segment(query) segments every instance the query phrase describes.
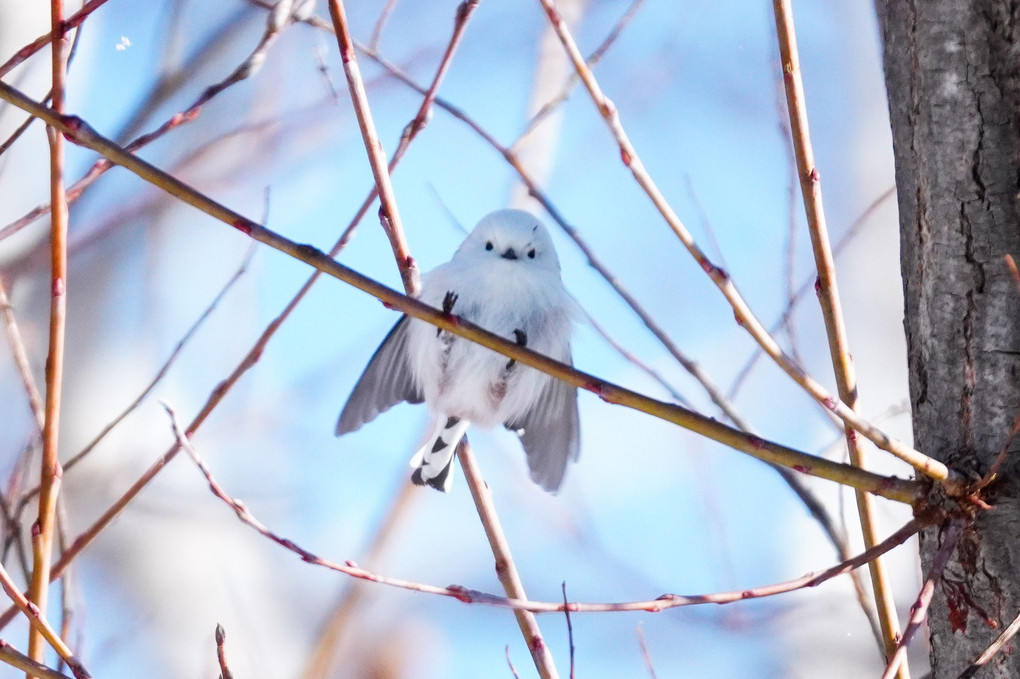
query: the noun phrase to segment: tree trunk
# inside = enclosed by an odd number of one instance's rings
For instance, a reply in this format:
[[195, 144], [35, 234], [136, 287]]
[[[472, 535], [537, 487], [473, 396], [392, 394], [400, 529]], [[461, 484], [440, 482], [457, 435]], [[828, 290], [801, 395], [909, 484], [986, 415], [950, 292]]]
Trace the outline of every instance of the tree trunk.
[[[969, 474], [983, 474], [1002, 449], [1020, 407], [1020, 294], [1003, 257], [1009, 253], [1020, 262], [1020, 230], [1017, 204], [1020, 173], [1020, 5], [1004, 0], [877, 0], [878, 14], [884, 41], [884, 62], [894, 146], [901, 229], [901, 262], [905, 294], [905, 316], [915, 443], [921, 451]], [[995, 509], [979, 513], [973, 530], [966, 533], [938, 588], [929, 615], [933, 678], [957, 677], [1020, 611], [1020, 443], [1013, 440], [1001, 480], [987, 496]], [[1020, 677], [1020, 653], [1008, 647], [977, 675], [981, 677]], [[940, 544], [939, 529], [930, 529], [921, 536], [921, 557], [925, 572]]]

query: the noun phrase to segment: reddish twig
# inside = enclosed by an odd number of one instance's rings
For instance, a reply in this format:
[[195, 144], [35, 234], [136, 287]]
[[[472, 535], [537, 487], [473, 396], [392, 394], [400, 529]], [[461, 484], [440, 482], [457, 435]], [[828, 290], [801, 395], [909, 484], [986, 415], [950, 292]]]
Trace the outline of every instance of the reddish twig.
[[[75, 657], [63, 639], [55, 632], [38, 606], [27, 599], [13, 581], [5, 568], [0, 563], [0, 586], [12, 600], [17, 608], [27, 619], [31, 626], [31, 630], [52, 647], [72, 671], [75, 677], [79, 679], [86, 679], [91, 676], [80, 662]], [[36, 658], [37, 663], [42, 661]]]
[[510, 657], [510, 652], [509, 645], [505, 645], [505, 655], [508, 666], [511, 672], [514, 679], [521, 679]]
[[797, 471], [848, 484], [898, 501], [913, 503], [920, 495], [923, 487], [919, 483], [882, 476], [806, 454], [743, 432], [676, 405], [661, 402], [578, 370], [491, 333], [455, 315], [445, 313], [391, 289], [337, 262], [312, 246], [295, 243], [213, 200], [181, 181], [132, 154], [97, 133], [81, 118], [58, 115], [0, 81], [0, 97], [62, 129], [79, 144], [93, 149], [171, 194], [240, 231], [249, 237], [270, 246], [376, 297], [389, 306], [492, 349], [517, 361], [596, 394], [605, 401], [630, 407], [689, 429], [758, 458], [792, 468]]
[[568, 635], [569, 656], [570, 664], [570, 669], [569, 673], [570, 679], [575, 679], [575, 647], [573, 634], [573, 630], [566, 591], [566, 584], [565, 581], [561, 583], [561, 588], [563, 596], [564, 612]]
[[699, 265], [717, 287], [731, 306], [737, 320], [787, 374], [822, 406], [835, 414], [878, 446], [912, 465], [923, 474], [942, 483], [953, 493], [962, 493], [965, 487], [964, 478], [941, 462], [921, 453], [905, 443], [890, 436], [863, 418], [835, 396], [831, 394], [787, 356], [753, 313], [725, 270], [711, 262], [699, 246], [645, 169], [621, 123], [617, 109], [611, 100], [605, 96], [591, 72], [587, 67], [569, 31], [556, 9], [552, 0], [539, 0], [592, 99], [619, 147], [622, 160], [661, 215]]
[[[39, 611], [47, 610], [48, 591], [55, 530], [57, 500], [62, 472], [58, 456], [66, 320], [68, 211], [64, 195], [64, 139], [61, 131], [49, 125], [46, 131], [49, 148], [50, 170], [50, 199], [53, 206], [50, 236], [50, 282], [49, 341], [45, 373], [46, 388], [44, 425], [43, 429], [38, 518], [32, 529], [33, 565], [28, 598]], [[62, 0], [51, 0], [51, 108], [58, 115], [62, 115], [64, 107], [68, 41], [64, 32], [64, 9]], [[29, 635], [28, 655], [40, 663], [44, 658], [44, 635], [34, 624]]]
[[[515, 152], [524, 139], [528, 136], [550, 115], [567, 100], [579, 81], [577, 74], [572, 73], [567, 83], [559, 93], [541, 106], [526, 124], [525, 128], [509, 146]], [[643, 4], [645, 0], [633, 0], [600, 44], [587, 58], [586, 62], [590, 68], [598, 64], [633, 19]], [[374, 46], [370, 45], [370, 49], [374, 50]]]
[[[52, 31], [39, 37], [32, 42], [18, 50], [14, 55], [0, 66], [0, 78], [4, 77], [14, 68], [43, 48], [51, 44], [54, 40], [55, 33]], [[69, 32], [79, 27], [89, 15], [104, 4], [108, 0], [89, 0], [82, 5], [80, 9], [62, 22], [60, 33], [61, 38]]]
[[[814, 160], [799, 61], [792, 8], [788, 0], [774, 0], [773, 4], [794, 154], [818, 278], [816, 288], [822, 312], [839, 398], [852, 411], [856, 412], [858, 395], [856, 374], [851, 358], [823, 205], [819, 174]], [[900, 632], [894, 597], [883, 559], [874, 559], [869, 565], [876, 609], [882, 633], [885, 656], [888, 660], [896, 647]], [[869, 548], [878, 542], [878, 536], [871, 496], [857, 490], [856, 495], [858, 514], [864, 545]], [[866, 454], [856, 430], [848, 421], [845, 426], [845, 437], [851, 463], [860, 468], [867, 468]], [[908, 665], [903, 661], [898, 672], [899, 679], [910, 679]]]
[[217, 623], [215, 630], [216, 653], [218, 665], [220, 669], [220, 679], [233, 679], [233, 675], [228, 666], [225, 650], [225, 631], [221, 624]]
[[950, 522], [949, 526], [945, 533], [942, 544], [934, 557], [929, 571], [924, 581], [918, 597], [912, 607], [908, 623], [901, 637], [897, 641], [881, 679], [891, 679], [906, 666], [907, 647], [912, 639], [923, 623], [934, 594], [935, 589], [964, 529], [964, 521], [956, 519]]
[[369, 43], [369, 47], [373, 50], [377, 49], [381, 37], [382, 31], [386, 22], [392, 13], [397, 3], [397, 0], [387, 0], [374, 25]]
[[3, 318], [6, 333], [17, 369], [28, 398], [29, 405], [40, 433], [44, 430], [45, 414], [42, 398], [37, 388], [26, 349], [22, 339], [13, 308], [7, 294], [2, 277], [0, 277], [0, 314]]
[[441, 587], [385, 576], [363, 569], [350, 560], [340, 564], [320, 557], [289, 539], [278, 535], [259, 521], [243, 502], [230, 496], [216, 480], [208, 466], [197, 453], [177, 421], [172, 409], [166, 406], [178, 442], [192, 459], [205, 479], [212, 493], [230, 507], [241, 522], [275, 543], [296, 554], [305, 562], [361, 579], [411, 591], [450, 597], [467, 604], [481, 604], [537, 613], [569, 612], [600, 613], [631, 611], [659, 612], [670, 608], [709, 604], [726, 604], [753, 598], [762, 598], [818, 585], [860, 566], [903, 543], [924, 526], [924, 520], [913, 519], [878, 545], [819, 573], [810, 573], [792, 580], [762, 587], [703, 595], [688, 596], [668, 594], [650, 600], [606, 603], [542, 602], [513, 597], [503, 597], [456, 585]]
[[407, 245], [389, 174], [385, 154], [375, 128], [348, 25], [345, 8], [342, 0], [329, 0], [329, 9], [350, 93], [381, 203], [380, 219], [393, 251], [405, 291], [415, 297], [420, 291], [420, 273]]
[[636, 629], [636, 633], [643, 657], [651, 679], [657, 679], [656, 671], [640, 624]]
[[[455, 448], [473, 500], [495, 560], [497, 576], [501, 583], [508, 598], [524, 602], [528, 600], [495, 508], [489, 488], [482, 475], [466, 437]], [[558, 679], [558, 674], [550, 651], [544, 640], [533, 611], [514, 608], [514, 614], [540, 677], [544, 679]]]
[[[127, 152], [134, 153], [172, 131], [199, 118], [206, 104], [225, 90], [255, 75], [266, 60], [268, 52], [283, 29], [303, 17], [290, 14], [282, 16], [278, 9], [267, 17], [266, 28], [255, 48], [226, 78], [206, 88], [187, 108], [172, 115], [156, 128], [133, 139], [124, 148]], [[85, 174], [71, 185], [65, 192], [65, 200], [72, 205], [100, 177], [114, 166], [108, 158], [99, 158]], [[37, 206], [21, 217], [0, 229], [0, 241], [18, 232], [50, 211], [51, 203]], [[280, 8], [288, 3], [278, 3]], [[307, 5], [302, 3], [300, 9]]]
[[4, 640], [0, 639], [0, 661], [25, 672], [31, 677], [35, 677], [38, 679], [72, 679], [64, 674], [35, 661], [13, 648], [9, 643]]
[[1020, 629], [1020, 612], [994, 641], [959, 675], [958, 679], [970, 679], [975, 676], [978, 671], [996, 655], [1001, 652]]

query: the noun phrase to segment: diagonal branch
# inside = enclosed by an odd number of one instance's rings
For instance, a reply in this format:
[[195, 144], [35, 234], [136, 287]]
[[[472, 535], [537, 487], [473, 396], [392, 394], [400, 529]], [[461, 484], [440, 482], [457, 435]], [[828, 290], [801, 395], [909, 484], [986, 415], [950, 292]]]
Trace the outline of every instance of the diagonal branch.
[[958, 679], [970, 679], [975, 676], [978, 671], [996, 655], [1001, 652], [1020, 629], [1020, 613], [1018, 613], [1011, 622], [986, 650], [981, 653], [959, 676]]
[[287, 254], [380, 299], [386, 305], [481, 344], [518, 361], [597, 395], [608, 402], [627, 406], [695, 431], [716, 441], [764, 460], [790, 467], [800, 472], [836, 481], [902, 502], [912, 503], [920, 499], [923, 484], [879, 475], [807, 454], [745, 433], [687, 409], [650, 398], [578, 370], [495, 335], [454, 315], [445, 313], [399, 293], [335, 261], [314, 247], [294, 242], [229, 209], [147, 162], [129, 153], [96, 132], [81, 118], [57, 114], [0, 81], [0, 97], [60, 128], [71, 140], [96, 151], [160, 188], [256, 240]]
[[[62, 473], [58, 457], [66, 321], [68, 212], [64, 191], [64, 138], [58, 129], [49, 125], [46, 130], [49, 148], [50, 170], [50, 199], [52, 204], [50, 242], [50, 283], [49, 342], [45, 373], [46, 386], [38, 517], [32, 529], [33, 566], [28, 599], [42, 612], [47, 610], [48, 591], [55, 530], [57, 501]], [[51, 0], [51, 54], [52, 110], [60, 116], [64, 107], [68, 46], [68, 39], [62, 31], [64, 20], [63, 0]], [[28, 651], [30, 658], [40, 662], [44, 659], [44, 636], [34, 625], [30, 631]]]
[[380, 218], [385, 232], [390, 241], [405, 290], [408, 294], [415, 296], [420, 292], [420, 273], [407, 245], [391, 182], [385, 154], [375, 128], [348, 25], [345, 8], [342, 0], [329, 0], [329, 8], [347, 81], [381, 203]]
[[[469, 127], [505, 159], [516, 172], [532, 197], [537, 200], [568, 237], [572, 239], [587, 259], [589, 263], [642, 321], [651, 333], [686, 371], [699, 382], [712, 401], [732, 423], [749, 434], [755, 434], [753, 428], [741, 418], [732, 404], [696, 361], [687, 356], [652, 316], [614, 274], [580, 235], [579, 231], [567, 221], [525, 168], [514, 150], [504, 146], [481, 126], [462, 111], [445, 100], [437, 99], [436, 104]], [[772, 465], [819, 523], [841, 557], [849, 556], [844, 537], [821, 502], [793, 472], [781, 466]], [[366, 50], [366, 54], [403, 83], [421, 93], [426, 91], [397, 67], [373, 52]], [[682, 405], [686, 405], [683, 400], [678, 398]], [[667, 384], [667, 391], [673, 391]], [[660, 377], [652, 376], [661, 382]]]
[[[458, 446], [456, 451], [469, 486], [472, 497], [496, 561], [496, 573], [509, 599], [528, 601], [527, 596], [515, 565], [488, 486], [481, 474], [471, 447], [465, 437]], [[544, 679], [557, 679], [558, 675], [553, 659], [533, 612], [515, 608], [514, 613], [539, 674]]]
[[51, 626], [44, 615], [38, 607], [27, 599], [18, 588], [5, 568], [0, 563], [0, 586], [29, 621], [32, 630], [48, 643], [71, 669], [77, 679], [85, 679], [91, 676], [80, 662], [75, 657], [67, 645]]
[[0, 639], [0, 661], [24, 671], [31, 676], [40, 679], [71, 679], [71, 677], [50, 668], [35, 661], [13, 648], [9, 643], [4, 640]]
[[767, 597], [815, 586], [855, 569], [906, 541], [924, 526], [929, 519], [914, 518], [876, 546], [820, 572], [807, 574], [788, 581], [754, 588], [700, 595], [665, 594], [650, 600], [600, 603], [530, 601], [524, 598], [499, 596], [455, 585], [442, 587], [386, 576], [363, 569], [352, 561], [338, 563], [321, 557], [283, 536], [276, 533], [256, 518], [244, 502], [230, 496], [213, 475], [210, 469], [194, 448], [181, 428], [172, 409], [164, 404], [179, 444], [188, 454], [206, 481], [211, 492], [232, 509], [240, 521], [268, 539], [294, 553], [307, 563], [342, 573], [355, 578], [406, 590], [453, 598], [467, 604], [481, 604], [537, 613], [607, 613], [629, 611], [658, 612], [672, 608], [709, 604], [729, 604], [749, 599]]
[[[816, 288], [823, 316], [839, 397], [846, 406], [856, 412], [858, 395], [855, 371], [851, 357], [838, 289], [834, 261], [825, 219], [819, 174], [814, 161], [799, 61], [792, 9], [789, 0], [773, 0], [774, 9], [794, 154], [818, 278]], [[896, 648], [900, 633], [894, 597], [883, 560], [877, 558], [868, 564], [887, 662]], [[879, 541], [871, 496], [857, 490], [856, 499], [864, 546], [871, 547]], [[845, 426], [845, 437], [851, 463], [862, 468], [867, 467], [865, 451], [855, 429], [848, 422]], [[899, 679], [910, 679], [909, 668], [904, 658], [898, 670]]]
[[[15, 54], [0, 66], [0, 79], [6, 75], [17, 66], [45, 47], [52, 44], [56, 32], [52, 29], [50, 33], [40, 36], [32, 42], [18, 50]], [[79, 10], [62, 21], [59, 34], [62, 38], [69, 32], [79, 27], [89, 15], [104, 4], [108, 0], [89, 0], [83, 4]]]
[[941, 580], [943, 572], [951, 556], [964, 529], [964, 523], [959, 519], [954, 519], [950, 524], [944, 535], [943, 542], [935, 556], [917, 599], [911, 609], [910, 619], [902, 637], [898, 639], [881, 679], [891, 679], [905, 666], [907, 647], [916, 633], [921, 627], [926, 617], [928, 608], [932, 600], [936, 584]]
[[[126, 150], [133, 153], [181, 126], [195, 121], [201, 114], [205, 106], [217, 96], [231, 87], [256, 75], [265, 61], [269, 51], [283, 30], [302, 17], [291, 15], [280, 17], [274, 12], [267, 21], [265, 29], [257, 44], [245, 59], [225, 78], [205, 88], [187, 108], [172, 115], [156, 128], [136, 137], [125, 146]], [[67, 188], [65, 195], [68, 203], [75, 203], [87, 189], [114, 165], [107, 158], [99, 158], [85, 174]], [[0, 229], [0, 241], [13, 235], [50, 211], [51, 203], [38, 205], [19, 218]]]
[[3, 318], [5, 329], [11, 348], [14, 360], [28, 398], [30, 408], [35, 419], [40, 433], [44, 430], [45, 416], [43, 401], [33, 376], [31, 366], [12, 305], [8, 297], [3, 280], [0, 277], [0, 314]]
[[603, 93], [556, 8], [553, 0], [539, 0], [573, 64], [619, 147], [622, 160], [661, 215], [699, 265], [703, 269], [730, 304], [738, 321], [787, 374], [820, 404], [874, 442], [877, 446], [890, 452], [931, 478], [942, 482], [953, 492], [963, 492], [964, 479], [941, 462], [927, 456], [880, 430], [822, 387], [788, 356], [755, 316], [725, 270], [712, 263], [701, 249], [647, 172], [621, 123], [617, 109], [611, 100]]

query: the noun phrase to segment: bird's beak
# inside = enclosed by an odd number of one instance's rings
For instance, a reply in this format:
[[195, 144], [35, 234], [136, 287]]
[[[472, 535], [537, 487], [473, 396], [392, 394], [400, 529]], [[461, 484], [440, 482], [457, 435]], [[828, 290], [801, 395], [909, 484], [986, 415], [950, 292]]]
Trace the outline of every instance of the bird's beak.
[[510, 260], [516, 260], [518, 257], [514, 249], [509, 247], [501, 256], [502, 258]]

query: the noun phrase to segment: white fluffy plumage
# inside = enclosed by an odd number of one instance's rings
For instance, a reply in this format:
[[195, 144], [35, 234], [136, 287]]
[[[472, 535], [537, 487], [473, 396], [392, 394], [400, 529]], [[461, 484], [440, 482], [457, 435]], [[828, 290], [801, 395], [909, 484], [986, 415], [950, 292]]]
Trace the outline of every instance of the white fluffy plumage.
[[[500, 423], [521, 436], [533, 480], [552, 492], [560, 486], [568, 462], [577, 458], [579, 449], [578, 418], [575, 388], [495, 352], [421, 321], [404, 315], [379, 347], [354, 389], [338, 420], [337, 436], [355, 430], [399, 401], [428, 404], [435, 421], [425, 444], [412, 459], [414, 482], [447, 491], [452, 481], [453, 454], [469, 423], [489, 427]], [[558, 258], [548, 232], [535, 216], [520, 210], [501, 210], [484, 217], [476, 226], [449, 261], [423, 276], [421, 301], [454, 314], [551, 358], [571, 363], [570, 334], [576, 313], [574, 303], [562, 285]]]

